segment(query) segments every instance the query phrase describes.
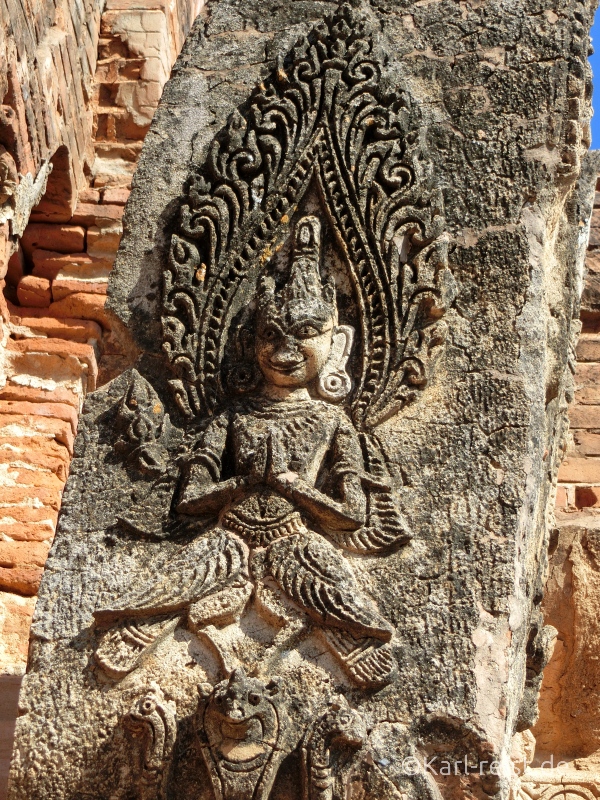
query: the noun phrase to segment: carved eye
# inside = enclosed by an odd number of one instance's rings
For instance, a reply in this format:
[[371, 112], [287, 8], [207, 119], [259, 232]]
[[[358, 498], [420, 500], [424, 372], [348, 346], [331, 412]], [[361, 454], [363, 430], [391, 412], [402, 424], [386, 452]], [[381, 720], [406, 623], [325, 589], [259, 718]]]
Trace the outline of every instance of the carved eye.
[[296, 338], [304, 339], [311, 338], [315, 336], [319, 335], [320, 332], [313, 326], [309, 325], [303, 325], [295, 331]]
[[256, 693], [252, 692], [248, 694], [248, 700], [252, 705], [257, 706], [260, 702], [260, 697], [261, 696]]
[[278, 332], [275, 328], [271, 327], [266, 327], [262, 333], [262, 338], [268, 341], [275, 341], [278, 337]]

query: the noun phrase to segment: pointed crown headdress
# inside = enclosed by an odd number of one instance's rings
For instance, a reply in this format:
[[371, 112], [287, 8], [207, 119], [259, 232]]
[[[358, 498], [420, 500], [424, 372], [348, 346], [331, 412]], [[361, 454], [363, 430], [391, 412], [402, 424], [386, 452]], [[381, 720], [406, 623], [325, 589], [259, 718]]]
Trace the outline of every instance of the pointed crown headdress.
[[324, 321], [337, 317], [335, 290], [332, 282], [328, 281], [323, 284], [320, 273], [321, 249], [321, 223], [315, 216], [305, 216], [298, 221], [294, 232], [293, 255], [289, 274], [286, 282], [280, 291], [276, 292], [274, 279], [270, 277], [263, 277], [259, 285], [258, 298], [258, 316], [264, 318], [284, 319], [286, 323], [308, 317]]
[[[284, 55], [270, 75], [261, 81], [208, 147], [203, 164], [194, 167], [172, 239], [162, 292], [163, 348], [174, 374], [169, 383], [180, 409], [187, 419], [212, 413], [228, 398], [229, 382], [222, 379], [230, 353], [229, 340], [239, 338], [235, 328], [264, 267], [264, 256], [286, 234], [289, 218], [315, 183], [350, 277], [360, 330], [360, 351], [356, 360], [356, 389], [350, 401], [351, 418], [360, 429], [371, 430], [415, 400], [430, 379], [445, 336], [444, 316], [457, 291], [448, 264], [448, 242], [441, 189], [428, 149], [427, 121], [406, 84], [390, 92], [388, 61], [379, 44], [379, 23], [367, 4], [352, 0], [322, 19]], [[258, 301], [274, 310], [300, 308], [300, 300], [323, 312], [335, 303], [330, 287], [320, 285], [315, 248], [318, 228], [304, 219], [297, 229], [294, 261], [287, 285], [276, 294], [274, 282], [260, 281]]]

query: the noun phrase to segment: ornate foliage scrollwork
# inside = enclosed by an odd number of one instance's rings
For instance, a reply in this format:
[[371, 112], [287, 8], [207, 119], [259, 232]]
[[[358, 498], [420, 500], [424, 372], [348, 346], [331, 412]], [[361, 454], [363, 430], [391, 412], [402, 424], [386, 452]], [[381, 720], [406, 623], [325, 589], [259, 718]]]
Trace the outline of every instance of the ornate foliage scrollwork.
[[298, 43], [267, 80], [256, 88], [244, 109], [233, 113], [224, 131], [212, 142], [205, 165], [192, 175], [171, 247], [163, 288], [163, 346], [177, 377], [170, 382], [178, 403], [188, 418], [213, 411], [222, 397], [221, 372], [229, 325], [243, 304], [310, 183], [316, 181], [350, 271], [361, 322], [361, 369], [351, 407], [356, 425], [369, 430], [411, 401], [427, 381], [433, 352], [445, 336], [441, 318], [452, 296], [452, 281], [448, 270], [442, 201], [424, 154], [424, 128], [417, 109], [405, 92], [385, 92], [382, 80], [383, 60], [379, 57], [368, 18], [346, 3]]
[[595, 773], [588, 773], [587, 781], [585, 776], [579, 781], [570, 774], [568, 777], [559, 773], [551, 773], [546, 782], [535, 780], [526, 780], [529, 776], [525, 774], [518, 796], [518, 800], [594, 800], [598, 796], [595, 785]]

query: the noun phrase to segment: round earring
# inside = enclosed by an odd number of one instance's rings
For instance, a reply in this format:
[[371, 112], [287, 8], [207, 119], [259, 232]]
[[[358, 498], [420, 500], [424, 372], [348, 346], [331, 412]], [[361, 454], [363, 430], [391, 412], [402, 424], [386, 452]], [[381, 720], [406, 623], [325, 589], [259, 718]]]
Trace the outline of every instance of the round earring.
[[318, 384], [318, 392], [320, 396], [329, 401], [335, 403], [340, 402], [346, 398], [350, 391], [352, 386], [350, 377], [344, 369], [339, 369], [335, 371], [322, 373], [319, 377]]
[[352, 389], [352, 382], [350, 376], [346, 370], [346, 366], [352, 347], [354, 332], [353, 327], [346, 325], [338, 325], [334, 330], [329, 357], [318, 379], [317, 392], [324, 399], [334, 403], [338, 403], [344, 400]]
[[232, 367], [227, 374], [227, 385], [234, 393], [241, 394], [252, 391], [257, 388], [261, 378], [261, 373], [253, 363], [243, 362]]

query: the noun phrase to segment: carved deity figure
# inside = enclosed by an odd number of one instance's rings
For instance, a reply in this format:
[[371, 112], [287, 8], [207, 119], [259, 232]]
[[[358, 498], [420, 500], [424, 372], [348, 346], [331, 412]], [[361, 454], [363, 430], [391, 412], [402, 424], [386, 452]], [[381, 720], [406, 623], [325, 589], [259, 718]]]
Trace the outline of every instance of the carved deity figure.
[[[216, 520], [207, 530], [161, 570], [161, 578], [124, 598], [118, 607], [96, 611], [96, 620], [129, 619], [109, 639], [114, 653], [121, 646], [126, 672], [140, 653], [174, 617], [186, 615], [189, 628], [198, 631], [205, 625], [237, 621], [253, 595], [266, 613], [297, 633], [311, 626], [319, 631], [355, 686], [375, 690], [390, 681], [395, 665], [390, 645], [393, 629], [362, 589], [343, 551], [370, 552], [369, 537], [378, 536], [371, 519], [376, 512], [393, 528], [396, 542], [407, 541], [406, 527], [394, 504], [391, 480], [365, 467], [367, 442], [362, 440], [341, 403], [352, 387], [345, 368], [351, 351], [353, 328], [339, 324], [334, 283], [321, 280], [321, 225], [315, 216], [305, 216], [296, 223], [291, 264], [283, 285], [279, 289], [273, 277], [264, 275], [258, 286], [254, 330], [241, 329], [247, 353], [249, 341], [254, 364], [244, 361], [230, 368], [241, 372], [237, 385], [245, 385], [241, 398], [214, 415], [198, 438], [186, 463], [175, 505], [178, 514]], [[98, 659], [111, 662], [107, 643], [99, 648]]]

